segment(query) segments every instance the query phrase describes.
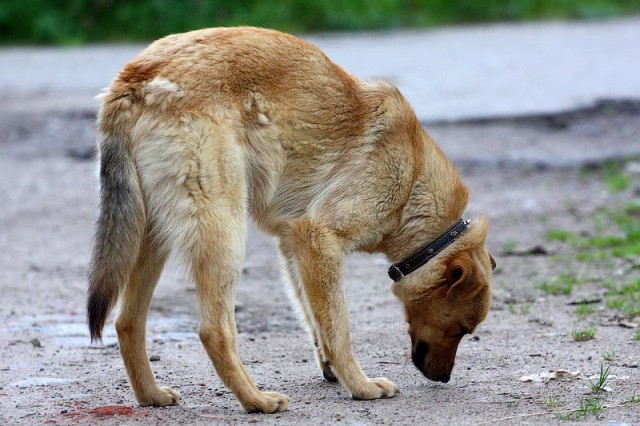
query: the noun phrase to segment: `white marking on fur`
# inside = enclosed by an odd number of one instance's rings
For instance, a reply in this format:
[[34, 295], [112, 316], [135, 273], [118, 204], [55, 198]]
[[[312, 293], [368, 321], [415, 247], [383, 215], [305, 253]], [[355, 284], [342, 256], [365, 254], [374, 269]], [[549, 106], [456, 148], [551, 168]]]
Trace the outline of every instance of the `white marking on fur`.
[[160, 92], [175, 92], [173, 93], [183, 92], [179, 85], [168, 80], [162, 77], [155, 77], [152, 81], [147, 84], [147, 88], [150, 90], [156, 90]]
[[167, 102], [184, 96], [184, 92], [178, 84], [174, 83], [163, 77], [156, 77], [151, 81], [149, 82], [143, 87], [142, 92], [144, 96], [145, 102], [148, 105], [155, 105], [166, 106]]
[[266, 115], [262, 113], [258, 113], [257, 115], [258, 117], [258, 121], [262, 124], [264, 125], [269, 124], [269, 120]]

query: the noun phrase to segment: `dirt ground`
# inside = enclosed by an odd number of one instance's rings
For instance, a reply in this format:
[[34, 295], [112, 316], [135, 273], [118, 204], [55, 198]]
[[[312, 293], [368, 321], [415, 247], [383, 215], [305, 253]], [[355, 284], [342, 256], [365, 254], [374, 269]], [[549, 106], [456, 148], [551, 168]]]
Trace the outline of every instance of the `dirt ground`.
[[[637, 159], [640, 155], [640, 112], [634, 103], [604, 103], [596, 109], [546, 117], [426, 124], [429, 131], [460, 168], [472, 195], [467, 215], [487, 214], [492, 222], [488, 244], [500, 267], [495, 274], [492, 310], [484, 323], [461, 343], [450, 383], [429, 382], [411, 363], [409, 339], [401, 305], [392, 296], [384, 257], [352, 254], [345, 267], [345, 283], [350, 314], [354, 352], [368, 375], [391, 378], [402, 391], [395, 399], [355, 402], [340, 385], [326, 382], [315, 363], [311, 345], [287, 297], [273, 240], [253, 228], [250, 232], [243, 278], [238, 288], [237, 318], [241, 356], [260, 388], [286, 393], [290, 398], [289, 411], [275, 415], [247, 415], [220, 382], [197, 337], [198, 317], [193, 285], [174, 262], [169, 265], [156, 292], [148, 323], [148, 348], [159, 383], [173, 387], [183, 395], [181, 405], [164, 408], [139, 408], [127, 384], [111, 321], [107, 326], [104, 346], [90, 346], [84, 313], [87, 267], [97, 203], [96, 161], [89, 156], [94, 138], [94, 117], [90, 111], [0, 114], [0, 336], [0, 417], [7, 424], [67, 424], [71, 423], [132, 424], [276, 423], [281, 424], [481, 424], [486, 422], [532, 424], [581, 421], [589, 423], [640, 423], [640, 404], [628, 400], [640, 394], [640, 341], [633, 339], [639, 320], [606, 306], [605, 285], [621, 285], [639, 279], [639, 258], [608, 258], [590, 262], [578, 261], [572, 245], [547, 239], [548, 230], [559, 229], [588, 236], [598, 232], [598, 216], [604, 206], [612, 209], [640, 196], [640, 180]], [[623, 160], [620, 171], [629, 183], [618, 193], [606, 184], [604, 160]], [[569, 295], [553, 295], [540, 289], [541, 284], [563, 274], [575, 277], [576, 284]], [[521, 377], [561, 369], [581, 372], [579, 378], [524, 382]], [[601, 364], [611, 365], [606, 391], [595, 395], [591, 388]], [[595, 327], [595, 340], [574, 342], [573, 329]], [[592, 400], [607, 405], [596, 415], [579, 409]], [[581, 316], [575, 311], [581, 299], [594, 311]], [[616, 352], [611, 361], [603, 361], [605, 352]]]

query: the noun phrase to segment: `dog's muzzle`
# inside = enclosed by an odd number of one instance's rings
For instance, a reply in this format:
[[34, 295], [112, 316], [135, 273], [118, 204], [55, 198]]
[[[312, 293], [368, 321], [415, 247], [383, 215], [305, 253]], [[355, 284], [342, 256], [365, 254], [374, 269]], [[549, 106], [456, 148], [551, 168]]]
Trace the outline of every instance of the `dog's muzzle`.
[[429, 344], [424, 341], [418, 341], [417, 345], [415, 346], [415, 350], [412, 351], [412, 360], [415, 366], [422, 372], [424, 376], [431, 380], [446, 383], [450, 380], [451, 374], [451, 370], [435, 375], [430, 372], [427, 366], [427, 355], [429, 351]]

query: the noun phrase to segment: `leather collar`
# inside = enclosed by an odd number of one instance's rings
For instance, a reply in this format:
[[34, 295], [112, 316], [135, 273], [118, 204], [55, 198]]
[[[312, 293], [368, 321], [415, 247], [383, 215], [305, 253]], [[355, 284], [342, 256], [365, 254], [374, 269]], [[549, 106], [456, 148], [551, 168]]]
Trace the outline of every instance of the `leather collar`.
[[395, 263], [390, 266], [388, 270], [389, 277], [396, 282], [422, 266], [451, 244], [465, 232], [468, 227], [470, 220], [461, 219], [436, 239], [404, 261]]

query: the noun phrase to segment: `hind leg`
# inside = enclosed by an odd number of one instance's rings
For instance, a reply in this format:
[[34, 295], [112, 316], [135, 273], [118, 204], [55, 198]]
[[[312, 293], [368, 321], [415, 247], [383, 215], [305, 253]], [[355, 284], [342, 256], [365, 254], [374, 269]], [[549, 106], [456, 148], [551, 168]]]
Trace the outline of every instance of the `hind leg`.
[[201, 236], [201, 241], [209, 241], [197, 251], [192, 263], [192, 271], [196, 283], [197, 293], [201, 306], [201, 319], [200, 338], [219, 376], [224, 383], [236, 396], [247, 412], [270, 413], [287, 410], [288, 397], [280, 393], [259, 391], [240, 359], [237, 348], [237, 334], [235, 320], [235, 285], [239, 279], [244, 256], [245, 226], [243, 215], [226, 216], [225, 221], [208, 219], [206, 233], [210, 238]]
[[325, 355], [325, 349], [322, 340], [322, 335], [318, 332], [317, 325], [314, 320], [308, 302], [304, 293], [303, 286], [300, 276], [295, 264], [295, 255], [287, 251], [286, 245], [281, 242], [279, 246], [280, 251], [285, 264], [290, 282], [292, 288], [297, 302], [303, 315], [304, 319], [313, 342], [317, 361], [325, 379], [331, 382], [338, 382], [337, 378], [332, 370], [330, 363]]
[[152, 296], [167, 256], [154, 242], [151, 237], [147, 236], [144, 242], [137, 262], [129, 282], [123, 290], [121, 310], [115, 324], [118, 336], [120, 350], [131, 385], [137, 400], [142, 406], [163, 406], [175, 404], [180, 400], [179, 394], [170, 388], [158, 386], [149, 362], [146, 348], [145, 335], [146, 320]]

